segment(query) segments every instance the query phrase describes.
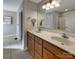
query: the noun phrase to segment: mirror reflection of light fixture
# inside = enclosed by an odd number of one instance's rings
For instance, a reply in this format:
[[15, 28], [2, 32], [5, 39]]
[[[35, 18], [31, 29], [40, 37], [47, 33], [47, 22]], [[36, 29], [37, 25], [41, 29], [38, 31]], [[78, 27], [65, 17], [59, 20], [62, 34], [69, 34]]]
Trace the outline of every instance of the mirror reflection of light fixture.
[[52, 5], [50, 5], [50, 8], [54, 8], [54, 6]]
[[50, 3], [53, 5], [54, 5], [58, 2], [55, 0]]
[[47, 7], [44, 5], [43, 4], [42, 9], [45, 9]]
[[56, 2], [55, 7], [59, 7], [60, 5], [61, 4], [57, 3]]
[[52, 4], [48, 3], [46, 5], [47, 8], [51, 6], [50, 5]]
[[52, 8], [59, 7], [60, 6], [60, 2], [57, 0], [50, 0], [42, 6], [42, 9], [44, 9], [48, 10]]
[[46, 10], [49, 10], [51, 8], [47, 8], [46, 6]]

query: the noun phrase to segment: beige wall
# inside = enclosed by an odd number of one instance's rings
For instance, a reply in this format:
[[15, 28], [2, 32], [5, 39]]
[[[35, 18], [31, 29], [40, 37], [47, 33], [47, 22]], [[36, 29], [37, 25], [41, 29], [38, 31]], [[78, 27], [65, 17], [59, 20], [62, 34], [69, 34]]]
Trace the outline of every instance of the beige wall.
[[[35, 3], [31, 2], [28, 0], [24, 0], [23, 7], [23, 12], [24, 24], [23, 22], [24, 26], [24, 31], [25, 31], [29, 28], [33, 29], [29, 26], [29, 21], [33, 18], [35, 18], [37, 21], [37, 5]], [[36, 21], [36, 25], [37, 27], [37, 23]], [[30, 18], [30, 19], [27, 18], [31, 17]], [[27, 26], [26, 27], [26, 25], [27, 25]]]
[[[36, 4], [31, 2], [28, 0], [24, 0], [23, 5], [23, 32], [24, 30], [23, 34], [24, 32], [23, 36], [27, 37], [26, 36], [25, 34], [28, 28], [31, 28], [28, 24], [30, 19], [28, 19], [30, 16], [31, 19], [34, 18], [37, 20], [37, 5]], [[22, 38], [24, 39], [24, 48], [27, 48], [27, 39], [26, 38]], [[36, 22], [36, 24], [37, 24], [37, 23]], [[32, 28], [32, 29], [33, 29], [34, 28]]]
[[8, 16], [12, 16], [12, 19], [13, 23], [11, 24], [4, 24], [3, 27], [3, 31], [4, 35], [8, 34], [6, 35], [15, 34], [16, 34], [16, 12], [8, 11], [4, 10], [3, 13], [3, 15]]

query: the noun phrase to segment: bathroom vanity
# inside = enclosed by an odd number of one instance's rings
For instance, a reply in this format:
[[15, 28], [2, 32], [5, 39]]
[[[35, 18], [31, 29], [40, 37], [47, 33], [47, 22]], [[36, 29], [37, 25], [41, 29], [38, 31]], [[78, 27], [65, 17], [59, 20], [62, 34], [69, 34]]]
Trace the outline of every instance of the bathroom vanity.
[[[60, 42], [54, 40], [48, 37], [52, 36], [51, 35], [51, 34], [47, 32], [49, 34], [47, 34], [43, 32], [39, 33], [31, 31], [28, 31], [27, 34], [27, 42], [28, 50], [34, 58], [35, 59], [75, 59], [75, 53], [73, 48], [74, 48], [73, 44], [71, 47], [71, 45], [69, 46], [68, 44], [68, 46], [64, 44], [60, 44]], [[53, 34], [52, 33], [52, 35], [53, 35]], [[70, 47], [72, 48], [69, 48]]]

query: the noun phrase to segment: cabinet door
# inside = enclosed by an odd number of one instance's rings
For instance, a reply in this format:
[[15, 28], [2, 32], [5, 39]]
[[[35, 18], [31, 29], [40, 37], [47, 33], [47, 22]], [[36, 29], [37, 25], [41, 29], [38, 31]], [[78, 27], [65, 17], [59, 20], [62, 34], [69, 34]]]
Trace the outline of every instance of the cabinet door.
[[43, 59], [55, 59], [54, 55], [46, 49], [44, 47], [43, 49]]
[[35, 44], [35, 50], [38, 54], [42, 56], [42, 45], [37, 43], [36, 41]]
[[42, 55], [41, 57], [36, 51], [35, 53], [35, 59], [42, 59]]
[[34, 57], [34, 39], [31, 39], [31, 44], [30, 42], [31, 47], [30, 45], [31, 49], [31, 53]]
[[55, 59], [58, 59], [60, 58], [57, 58], [55, 55]]
[[27, 44], [29, 52], [34, 56], [34, 36], [32, 34], [28, 33], [27, 36]]
[[31, 43], [30, 36], [28, 35], [30, 35], [28, 31], [27, 34], [27, 45], [29, 52], [31, 48]]
[[42, 59], [42, 39], [38, 37], [35, 37], [35, 59]]
[[28, 50], [31, 51], [31, 41], [32, 40], [28, 39]]
[[65, 54], [59, 56], [61, 57], [58, 58], [63, 59], [75, 59], [72, 55], [68, 54], [63, 55]]

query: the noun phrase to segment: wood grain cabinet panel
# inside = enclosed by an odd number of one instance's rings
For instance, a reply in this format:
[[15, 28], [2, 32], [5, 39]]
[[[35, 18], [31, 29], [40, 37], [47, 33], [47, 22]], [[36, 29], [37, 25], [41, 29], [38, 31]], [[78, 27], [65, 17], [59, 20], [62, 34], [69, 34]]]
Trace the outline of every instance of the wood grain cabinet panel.
[[31, 53], [34, 57], [34, 41], [35, 40], [31, 39]]
[[[67, 52], [62, 50], [62, 49], [59, 48], [45, 41], [43, 41], [43, 48], [45, 48], [53, 54], [55, 55], [54, 58], [55, 59], [74, 59], [74, 57]], [[44, 52], [44, 51], [43, 50], [43, 52]], [[49, 59], [49, 58], [48, 57], [48, 59]]]
[[43, 59], [55, 59], [54, 55], [50, 52], [44, 48], [43, 49]]
[[42, 45], [41, 45], [36, 42], [35, 43], [35, 50], [38, 54], [42, 56]]
[[28, 39], [28, 50], [31, 51], [31, 41], [32, 40]]
[[30, 53], [34, 56], [34, 43], [35, 45], [34, 39], [34, 35], [33, 35], [30, 33], [28, 33], [27, 36], [27, 46]]
[[55, 59], [58, 59], [60, 58], [57, 58], [55, 55]]
[[42, 39], [36, 36], [35, 39], [35, 41], [42, 45]]
[[43, 47], [49, 50], [53, 53], [57, 55], [61, 54], [66, 53], [66, 52], [53, 45], [45, 41], [43, 41]]
[[42, 55], [41, 57], [36, 51], [35, 53], [35, 59], [42, 59]]
[[42, 48], [43, 50], [42, 45], [42, 39], [38, 37], [35, 37], [35, 59], [42, 59]]
[[76, 59], [70, 54], [63, 54], [58, 57], [61, 59]]

